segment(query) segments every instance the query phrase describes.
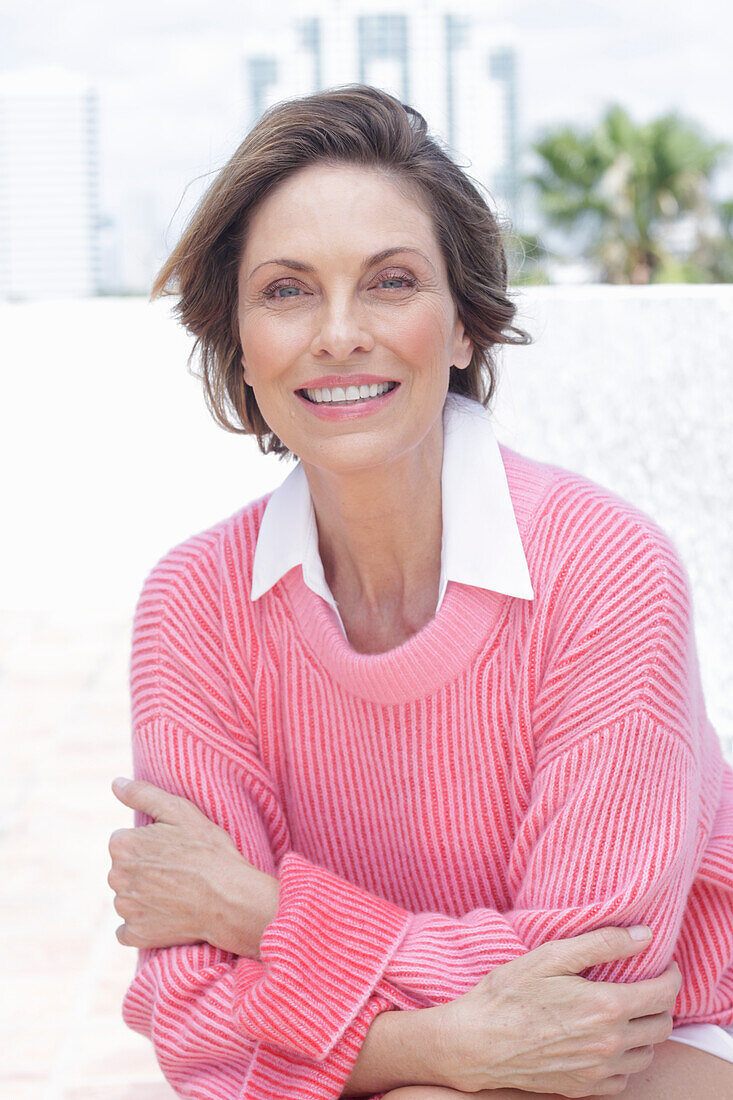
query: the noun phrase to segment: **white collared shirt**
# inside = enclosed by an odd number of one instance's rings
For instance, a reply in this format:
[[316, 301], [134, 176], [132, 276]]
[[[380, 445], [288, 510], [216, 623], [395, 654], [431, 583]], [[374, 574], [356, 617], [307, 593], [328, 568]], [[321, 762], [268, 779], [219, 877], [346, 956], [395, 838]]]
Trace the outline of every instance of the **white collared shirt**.
[[[444, 442], [441, 480], [442, 494], [442, 533], [440, 585], [436, 613], [440, 608], [449, 580], [529, 600], [535, 597], [510, 495], [505, 470], [489, 412], [477, 401], [449, 391], [443, 411]], [[300, 461], [268, 500], [262, 519], [254, 556], [251, 597], [254, 602], [291, 569], [301, 565], [304, 583], [332, 607], [344, 629], [336, 602], [327, 584], [319, 552], [317, 526], [308, 481]]]

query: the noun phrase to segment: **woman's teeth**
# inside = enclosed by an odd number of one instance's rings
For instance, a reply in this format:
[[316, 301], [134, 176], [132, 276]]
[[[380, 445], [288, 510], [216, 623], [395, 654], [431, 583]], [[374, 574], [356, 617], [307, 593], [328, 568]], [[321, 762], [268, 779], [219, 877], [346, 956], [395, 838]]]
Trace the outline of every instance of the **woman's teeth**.
[[303, 391], [312, 402], [319, 403], [351, 403], [380, 396], [396, 386], [397, 382], [386, 382], [386, 383], [356, 386], [351, 385], [344, 388], [340, 387], [309, 389]]

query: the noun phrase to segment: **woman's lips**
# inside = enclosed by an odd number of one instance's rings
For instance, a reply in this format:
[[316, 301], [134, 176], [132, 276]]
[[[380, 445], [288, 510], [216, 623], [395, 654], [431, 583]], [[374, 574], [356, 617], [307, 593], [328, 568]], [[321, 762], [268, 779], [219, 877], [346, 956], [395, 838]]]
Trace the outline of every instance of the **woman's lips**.
[[310, 400], [299, 391], [295, 391], [297, 399], [315, 415], [324, 420], [348, 420], [376, 413], [386, 406], [400, 388], [400, 384], [396, 383], [392, 389], [379, 396], [341, 404], [330, 402], [317, 403]]
[[397, 381], [391, 378], [366, 374], [351, 374], [343, 376], [335, 374], [317, 378], [306, 383], [299, 389], [309, 389], [341, 387], [345, 389], [350, 385], [364, 385], [391, 383]]

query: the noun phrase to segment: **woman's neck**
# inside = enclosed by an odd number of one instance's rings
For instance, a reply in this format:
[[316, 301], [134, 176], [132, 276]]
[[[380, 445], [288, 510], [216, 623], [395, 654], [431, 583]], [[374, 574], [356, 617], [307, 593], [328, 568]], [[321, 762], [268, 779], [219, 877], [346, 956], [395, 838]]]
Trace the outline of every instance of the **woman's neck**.
[[416, 616], [424, 621], [425, 609], [431, 605], [433, 614], [437, 602], [441, 563], [442, 519], [441, 481], [443, 446], [442, 419], [419, 446], [403, 455], [389, 467], [335, 473], [312, 467], [306, 469], [318, 528], [319, 550], [327, 582], [339, 607], [351, 617], [357, 614], [365, 621], [409, 622]]

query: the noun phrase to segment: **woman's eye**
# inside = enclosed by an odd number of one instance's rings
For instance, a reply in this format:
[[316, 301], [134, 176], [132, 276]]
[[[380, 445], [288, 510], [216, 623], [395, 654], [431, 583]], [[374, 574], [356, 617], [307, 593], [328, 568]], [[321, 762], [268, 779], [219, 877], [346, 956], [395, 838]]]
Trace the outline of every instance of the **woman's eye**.
[[[301, 296], [301, 287], [290, 282], [278, 282], [267, 287], [262, 293], [266, 299], [287, 300]], [[401, 272], [383, 275], [376, 285], [387, 290], [402, 290], [416, 286], [416, 281], [413, 277]]]
[[386, 283], [401, 283], [403, 286], [391, 286], [385, 288], [387, 289], [403, 289], [415, 286], [415, 280], [411, 277], [402, 273], [383, 275], [379, 282], [380, 286]]
[[281, 295], [279, 291], [294, 291], [299, 292], [300, 288], [292, 284], [281, 284], [270, 285], [263, 293], [266, 298], [277, 298], [281, 300], [284, 298], [290, 298], [298, 296], [298, 294], [285, 294]]

